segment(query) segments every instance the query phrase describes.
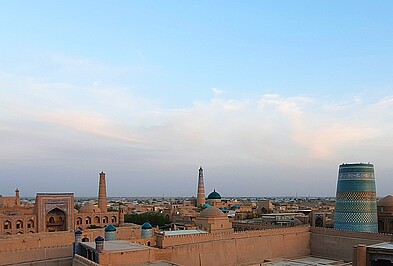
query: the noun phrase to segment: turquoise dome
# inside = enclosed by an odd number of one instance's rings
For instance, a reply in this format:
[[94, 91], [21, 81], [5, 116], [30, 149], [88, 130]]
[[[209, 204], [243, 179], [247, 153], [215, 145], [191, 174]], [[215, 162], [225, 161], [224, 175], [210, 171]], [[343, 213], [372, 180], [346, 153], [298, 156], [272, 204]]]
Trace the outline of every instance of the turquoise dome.
[[204, 204], [203, 204], [202, 208], [205, 208], [203, 209], [208, 208], [212, 207], [211, 206], [210, 204], [206, 203]]
[[112, 224], [108, 225], [105, 229], [105, 232], [111, 232], [116, 231], [116, 227], [113, 225]]
[[142, 229], [152, 229], [152, 225], [150, 223], [146, 222], [142, 225]]
[[214, 191], [209, 194], [207, 198], [208, 199], [221, 199], [221, 195], [217, 192], [216, 192], [214, 188]]

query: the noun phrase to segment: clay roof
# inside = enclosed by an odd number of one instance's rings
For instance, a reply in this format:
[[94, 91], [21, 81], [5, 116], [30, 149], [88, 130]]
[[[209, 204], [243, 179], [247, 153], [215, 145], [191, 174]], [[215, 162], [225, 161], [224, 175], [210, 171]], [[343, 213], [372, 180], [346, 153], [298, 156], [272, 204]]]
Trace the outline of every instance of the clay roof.
[[200, 215], [202, 217], [208, 218], [221, 217], [226, 217], [226, 215], [219, 209], [215, 207], [210, 207], [203, 210]]
[[391, 195], [389, 195], [379, 200], [377, 204], [379, 206], [393, 206], [393, 196]]
[[98, 207], [94, 206], [94, 204], [90, 202], [84, 205], [84, 206], [80, 208], [79, 213], [100, 213], [101, 211]]

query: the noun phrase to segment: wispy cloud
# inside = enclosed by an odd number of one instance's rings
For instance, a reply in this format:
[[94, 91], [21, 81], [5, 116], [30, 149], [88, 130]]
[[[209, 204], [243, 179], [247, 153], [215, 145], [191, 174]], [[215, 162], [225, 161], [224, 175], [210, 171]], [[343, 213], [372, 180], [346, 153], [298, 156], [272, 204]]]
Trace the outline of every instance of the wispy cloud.
[[[216, 181], [225, 184], [226, 178], [235, 172], [248, 173], [240, 178], [246, 183], [256, 183], [256, 187], [263, 185], [266, 178], [273, 177], [279, 182], [293, 182], [288, 178], [296, 178], [311, 181], [319, 171], [329, 165], [332, 171], [320, 176], [321, 180], [335, 183], [329, 179], [335, 175], [336, 165], [344, 161], [372, 161], [382, 165], [390, 165], [393, 143], [392, 139], [393, 125], [393, 96], [387, 96], [375, 102], [366, 102], [355, 96], [347, 102], [326, 102], [322, 99], [297, 95], [289, 97], [277, 94], [263, 94], [253, 98], [227, 98], [222, 89], [212, 88], [213, 98], [205, 100], [197, 99], [190, 105], [180, 108], [169, 108], [154, 100], [138, 95], [127, 87], [111, 86], [96, 82], [84, 84], [69, 82], [52, 82], [30, 77], [16, 76], [3, 72], [0, 77], [3, 87], [0, 91], [2, 101], [0, 117], [0, 130], [4, 136], [0, 141], [0, 159], [5, 165], [11, 160], [20, 166], [48, 168], [49, 158], [57, 158], [64, 168], [75, 166], [75, 157], [86, 166], [94, 168], [105, 165], [120, 174], [136, 170], [138, 176], [151, 179], [151, 182], [160, 182], [161, 178], [172, 180], [179, 170], [190, 166], [202, 164], [215, 168]], [[92, 62], [65, 60], [65, 64], [88, 65]], [[78, 153], [70, 151], [70, 147], [78, 147]], [[101, 155], [110, 150], [110, 158]], [[239, 188], [244, 192], [253, 188]], [[297, 168], [298, 173], [288, 170]], [[166, 172], [163, 177], [158, 171]], [[64, 144], [59, 139], [68, 140]], [[265, 191], [274, 189], [268, 186]]]
[[212, 92], [213, 92], [215, 97], [218, 97], [222, 95], [223, 93], [224, 95], [224, 91], [220, 89], [216, 88], [211, 88]]

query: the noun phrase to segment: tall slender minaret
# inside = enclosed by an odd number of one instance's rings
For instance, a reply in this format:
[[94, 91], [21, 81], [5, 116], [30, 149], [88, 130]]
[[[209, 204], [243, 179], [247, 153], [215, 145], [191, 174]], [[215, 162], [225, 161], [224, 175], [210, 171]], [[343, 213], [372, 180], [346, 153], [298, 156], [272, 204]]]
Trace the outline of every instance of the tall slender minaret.
[[199, 207], [205, 204], [205, 191], [204, 187], [203, 170], [201, 166], [199, 169], [198, 187], [197, 194], [197, 207]]
[[18, 188], [16, 188], [15, 193], [15, 204], [16, 206], [20, 206], [20, 192]]
[[100, 175], [99, 184], [98, 202], [98, 206], [102, 213], [103, 212], [107, 212], [107, 204], [106, 187], [106, 183], [105, 174], [106, 173], [102, 172], [98, 175]]

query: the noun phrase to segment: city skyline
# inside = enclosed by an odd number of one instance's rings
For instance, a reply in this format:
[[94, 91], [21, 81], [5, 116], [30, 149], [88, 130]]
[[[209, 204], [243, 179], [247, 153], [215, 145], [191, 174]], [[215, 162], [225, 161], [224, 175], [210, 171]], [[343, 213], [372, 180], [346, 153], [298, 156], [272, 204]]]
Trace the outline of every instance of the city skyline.
[[75, 196], [95, 196], [98, 185], [96, 179], [100, 171], [107, 172], [107, 196], [196, 196], [198, 168], [203, 166], [206, 194], [215, 189], [223, 196], [335, 196], [338, 165], [347, 162], [372, 162], [375, 166], [377, 196], [391, 194], [393, 167], [390, 162], [393, 155], [393, 31], [392, 2], [386, 1], [371, 3], [363, 1], [295, 2], [288, 1], [270, 2], [163, 2], [67, 2], [3, 2], [0, 19], [1, 42], [0, 79], [0, 179], [2, 183], [0, 194], [11, 195], [17, 186], [21, 191], [21, 196], [34, 196], [36, 192], [75, 192]]

